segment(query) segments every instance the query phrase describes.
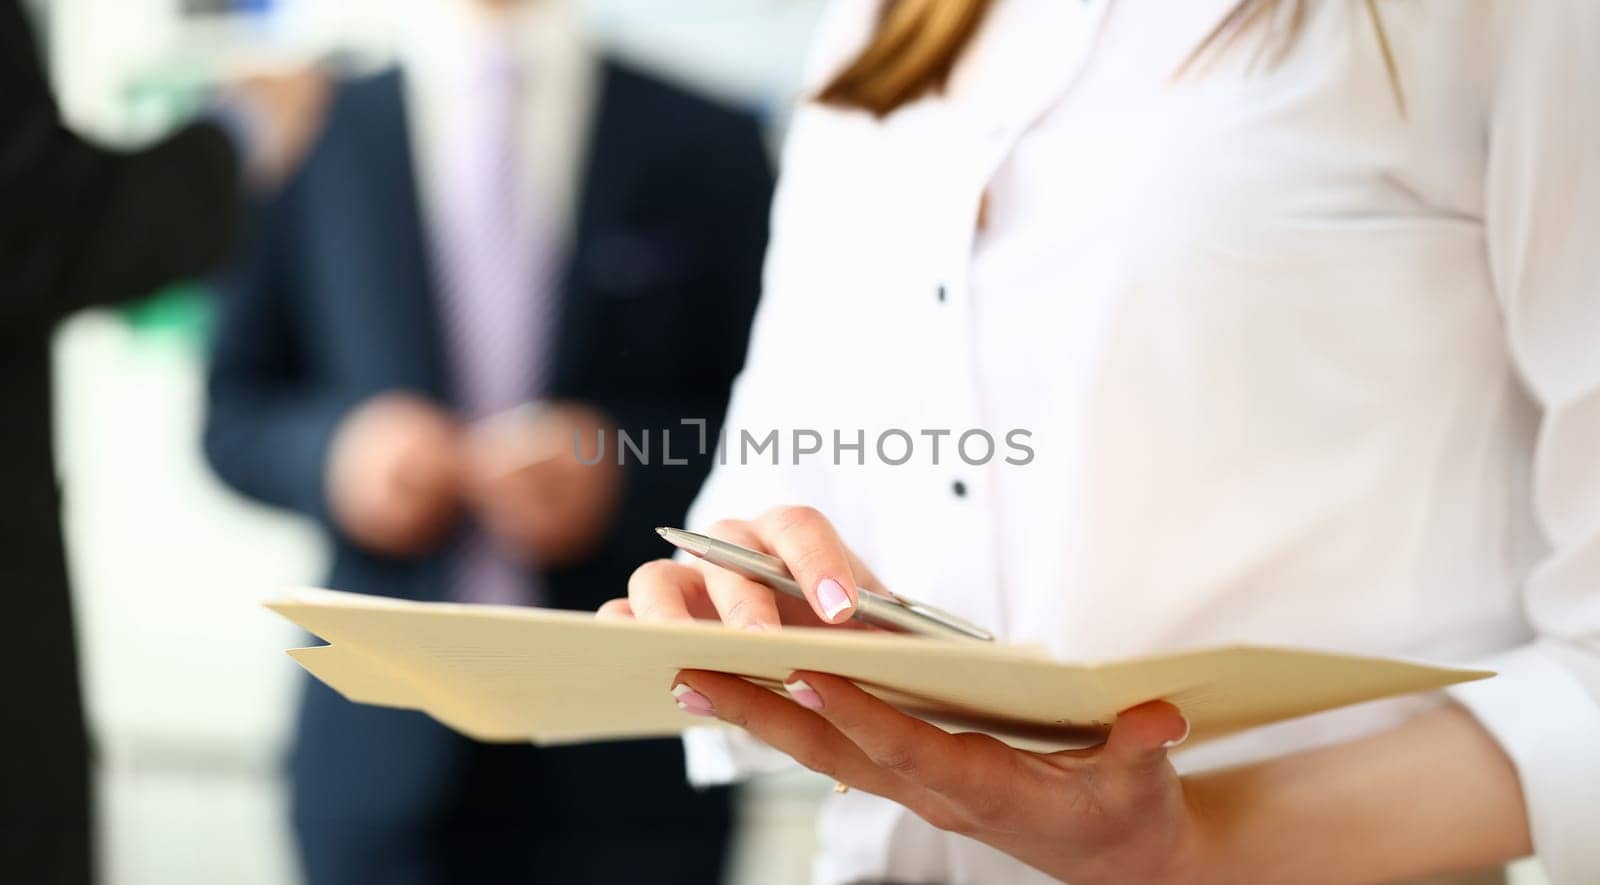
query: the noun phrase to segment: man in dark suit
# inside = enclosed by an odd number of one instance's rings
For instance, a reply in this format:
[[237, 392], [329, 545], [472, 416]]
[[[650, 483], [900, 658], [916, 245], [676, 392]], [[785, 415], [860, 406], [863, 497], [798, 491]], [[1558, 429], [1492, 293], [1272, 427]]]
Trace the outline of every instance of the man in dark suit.
[[[710, 462], [700, 440], [713, 437], [743, 354], [765, 240], [771, 174], [756, 121], [581, 48], [562, 4], [544, 0], [526, 7], [436, 0], [410, 26], [421, 35], [402, 52], [403, 69], [344, 84], [337, 92], [323, 139], [267, 216], [260, 236], [228, 281], [215, 348], [205, 449], [218, 474], [245, 494], [319, 519], [333, 543], [332, 588], [422, 600], [524, 603], [590, 611], [623, 588], [634, 566], [662, 552], [651, 528], [680, 519]], [[728, 795], [688, 789], [676, 740], [554, 748], [477, 745], [418, 713], [355, 705], [308, 679], [292, 752], [293, 816], [304, 868], [312, 883], [555, 882], [712, 883], [718, 880], [730, 822]], [[616, 465], [616, 428], [651, 441], [651, 462]], [[576, 432], [589, 459], [604, 428], [608, 458], [586, 467], [572, 450]], [[679, 421], [710, 418], [709, 429]]]
[[7, 596], [9, 633], [0, 646], [0, 672], [9, 674], [7, 704], [21, 714], [0, 731], [0, 882], [82, 883], [91, 878], [87, 740], [81, 711], [73, 628], [58, 512], [60, 499], [53, 461], [50, 340], [56, 322], [75, 309], [133, 299], [171, 281], [203, 273], [219, 261], [233, 238], [244, 173], [258, 173], [263, 180], [287, 169], [314, 126], [317, 85], [302, 79], [253, 85], [253, 121], [266, 129], [262, 141], [237, 145], [223, 126], [195, 123], [150, 148], [134, 152], [111, 152], [91, 145], [64, 129], [47, 85], [28, 23], [15, 0], [0, 0], [0, 429], [0, 586]]

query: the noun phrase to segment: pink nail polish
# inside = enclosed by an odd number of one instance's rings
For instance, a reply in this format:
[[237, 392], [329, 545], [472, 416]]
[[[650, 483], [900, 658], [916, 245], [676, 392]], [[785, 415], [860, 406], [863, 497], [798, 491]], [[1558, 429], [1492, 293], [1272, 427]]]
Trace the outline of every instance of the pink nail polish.
[[679, 683], [672, 688], [671, 692], [680, 709], [693, 715], [705, 717], [714, 717], [715, 713], [711, 701], [706, 697], [685, 684]]
[[1173, 749], [1184, 743], [1190, 735], [1191, 727], [1189, 722], [1185, 717], [1184, 721], [1184, 730], [1182, 735], [1177, 738], [1168, 741], [1163, 744], [1163, 749]]
[[815, 711], [821, 711], [824, 705], [821, 696], [803, 680], [796, 680], [789, 682], [785, 682], [784, 687], [793, 699], [802, 706]]
[[851, 601], [843, 586], [836, 580], [832, 578], [824, 578], [817, 586], [817, 599], [823, 610], [824, 617], [830, 622], [835, 621], [839, 614], [851, 608]]

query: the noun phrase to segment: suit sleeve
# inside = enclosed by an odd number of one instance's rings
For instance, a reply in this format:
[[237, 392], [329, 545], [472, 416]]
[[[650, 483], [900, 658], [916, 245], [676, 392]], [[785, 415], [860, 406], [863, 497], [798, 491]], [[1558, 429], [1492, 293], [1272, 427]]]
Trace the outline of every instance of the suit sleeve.
[[226, 254], [238, 226], [239, 171], [228, 135], [212, 124], [192, 124], [150, 148], [132, 152], [110, 151], [93, 146], [64, 128], [40, 70], [28, 28], [14, 0], [0, 2], [0, 151], [0, 294], [0, 328], [45, 326], [75, 309], [140, 297], [169, 282], [207, 272]]
[[1554, 882], [1600, 882], [1600, 840], [1595, 840], [1594, 801], [1600, 794], [1600, 458], [1600, 250], [1595, 247], [1600, 224], [1600, 105], [1589, 92], [1600, 79], [1600, 6], [1588, 0], [1559, 0], [1543, 4], [1501, 3], [1492, 84], [1485, 214], [1490, 266], [1502, 308], [1509, 351], [1542, 412], [1533, 470], [1533, 501], [1549, 552], [1525, 580], [1523, 606], [1537, 637], [1486, 662], [1500, 676], [1452, 691], [1499, 742], [1518, 770], [1535, 848]]
[[292, 266], [294, 226], [290, 222], [298, 202], [299, 187], [292, 187], [261, 213], [257, 231], [219, 282], [219, 307], [208, 384], [208, 403], [203, 448], [215, 473], [236, 490], [259, 501], [301, 513], [330, 524], [323, 482], [327, 453], [340, 421], [356, 403], [354, 397], [319, 378], [303, 337], [310, 322], [298, 311]]

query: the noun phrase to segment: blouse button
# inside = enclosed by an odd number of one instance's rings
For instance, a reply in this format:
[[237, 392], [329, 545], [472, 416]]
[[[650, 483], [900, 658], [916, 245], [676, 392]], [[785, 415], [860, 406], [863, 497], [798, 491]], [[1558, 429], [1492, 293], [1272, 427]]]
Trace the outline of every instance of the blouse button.
[[967, 487], [964, 482], [957, 480], [952, 483], [951, 489], [954, 495], [959, 498], [964, 498], [967, 493]]
[[942, 284], [937, 287], [936, 296], [939, 303], [944, 303], [947, 299], [947, 294], [946, 287]]

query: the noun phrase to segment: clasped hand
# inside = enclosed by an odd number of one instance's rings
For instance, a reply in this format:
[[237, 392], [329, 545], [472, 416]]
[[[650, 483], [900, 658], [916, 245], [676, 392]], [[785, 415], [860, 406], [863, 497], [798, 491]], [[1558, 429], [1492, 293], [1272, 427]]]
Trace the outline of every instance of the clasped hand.
[[372, 398], [351, 412], [341, 423], [329, 452], [326, 484], [331, 513], [344, 534], [368, 550], [395, 556], [421, 555], [436, 549], [463, 515], [474, 517], [500, 548], [513, 555], [549, 567], [580, 560], [603, 537], [620, 499], [621, 471], [611, 463], [582, 464], [572, 452], [573, 434], [591, 434], [605, 422], [595, 410], [573, 404], [556, 404], [500, 416], [468, 427], [436, 404], [407, 393], [387, 393]]

